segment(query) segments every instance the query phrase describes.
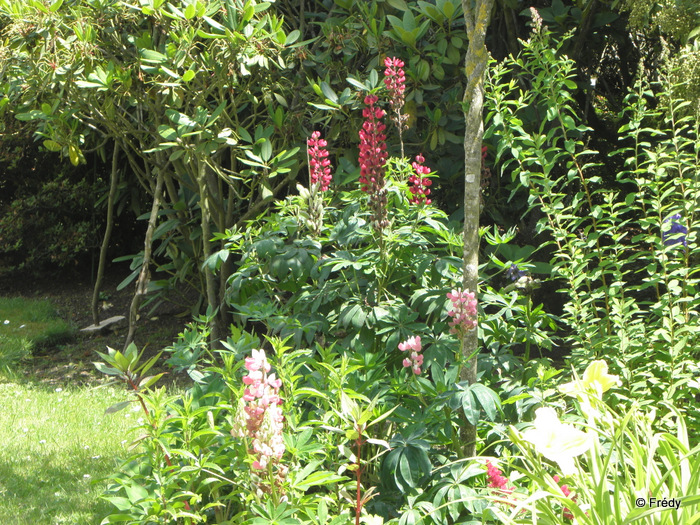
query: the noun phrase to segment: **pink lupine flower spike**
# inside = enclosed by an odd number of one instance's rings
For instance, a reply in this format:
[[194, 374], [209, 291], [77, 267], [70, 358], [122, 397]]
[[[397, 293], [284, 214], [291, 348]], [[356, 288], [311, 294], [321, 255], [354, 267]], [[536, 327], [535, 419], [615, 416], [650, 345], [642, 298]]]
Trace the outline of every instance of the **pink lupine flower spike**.
[[408, 356], [403, 361], [403, 366], [406, 368], [411, 368], [415, 375], [419, 375], [421, 372], [421, 367], [423, 363], [424, 357], [421, 353], [422, 349], [421, 338], [418, 336], [413, 336], [398, 345], [399, 349], [405, 352], [409, 352]]
[[327, 150], [323, 149], [327, 146], [327, 141], [321, 138], [320, 131], [314, 131], [311, 136], [307, 141], [307, 150], [309, 158], [310, 178], [311, 185], [320, 184], [320, 191], [324, 192], [328, 190], [332, 177], [331, 173], [330, 160], [327, 158], [329, 154]]

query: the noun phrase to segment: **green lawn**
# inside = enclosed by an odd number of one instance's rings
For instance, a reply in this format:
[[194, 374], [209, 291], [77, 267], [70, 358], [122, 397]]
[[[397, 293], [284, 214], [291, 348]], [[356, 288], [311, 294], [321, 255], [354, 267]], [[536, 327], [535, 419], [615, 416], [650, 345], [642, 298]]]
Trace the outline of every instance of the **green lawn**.
[[118, 388], [59, 388], [33, 384], [5, 383], [0, 385], [0, 504], [0, 523], [9, 525], [98, 524], [110, 508], [99, 497], [106, 485], [98, 480], [114, 472], [118, 457], [127, 455], [126, 447], [134, 437], [127, 431], [142, 414], [129, 408], [115, 414], [105, 415], [105, 409], [115, 403], [127, 399], [127, 392]]
[[68, 322], [58, 317], [54, 307], [49, 301], [20, 298], [0, 298], [0, 373], [10, 373], [18, 363], [30, 356], [33, 348], [40, 346], [54, 344], [68, 340], [73, 337], [75, 331]]

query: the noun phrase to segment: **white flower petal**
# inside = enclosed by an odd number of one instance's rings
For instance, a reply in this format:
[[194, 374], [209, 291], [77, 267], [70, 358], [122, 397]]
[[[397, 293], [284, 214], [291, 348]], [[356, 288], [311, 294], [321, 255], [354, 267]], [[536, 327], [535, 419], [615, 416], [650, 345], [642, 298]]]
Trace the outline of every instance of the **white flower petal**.
[[536, 411], [535, 427], [524, 432], [523, 438], [534, 445], [536, 451], [551, 461], [556, 462], [562, 470], [562, 474], [566, 469], [568, 475], [574, 467], [573, 458], [586, 452], [591, 446], [590, 437], [584, 432], [577, 429], [571, 425], [562, 423], [558, 418], [553, 408], [543, 407]]

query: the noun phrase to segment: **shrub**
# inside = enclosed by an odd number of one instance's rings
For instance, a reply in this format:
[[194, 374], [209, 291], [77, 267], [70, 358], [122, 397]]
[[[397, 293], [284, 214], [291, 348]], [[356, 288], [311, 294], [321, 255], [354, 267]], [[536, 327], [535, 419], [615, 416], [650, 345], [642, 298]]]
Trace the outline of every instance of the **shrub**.
[[25, 270], [37, 273], [48, 268], [62, 268], [68, 266], [74, 266], [98, 245], [101, 219], [96, 218], [96, 197], [103, 189], [101, 182], [90, 183], [86, 180], [71, 181], [66, 177], [61, 176], [55, 180], [50, 180], [41, 184], [37, 191], [16, 196], [14, 200], [1, 210], [0, 221], [0, 250], [3, 254], [0, 269], [0, 275], [19, 270]]
[[[517, 188], [527, 189], [530, 209], [542, 213], [537, 230], [549, 237], [545, 243], [551, 251], [552, 276], [565, 298], [560, 335], [576, 367], [614, 353], [618, 358], [610, 365], [619, 373], [626, 388], [614, 394], [629, 407], [637, 396], [648, 402], [667, 402], [686, 412], [693, 429], [700, 415], [686, 388], [696, 389], [698, 333], [698, 294], [696, 206], [700, 193], [697, 121], [678, 112], [686, 103], [673, 99], [667, 75], [659, 85], [647, 86], [641, 82], [626, 98], [626, 107], [620, 115], [621, 148], [611, 154], [620, 164], [614, 181], [604, 181], [601, 164], [591, 161], [594, 152], [587, 147], [589, 129], [579, 124], [571, 92], [573, 88], [573, 62], [559, 52], [561, 42], [553, 48], [548, 31], [542, 28], [525, 43], [523, 54], [495, 67], [486, 93], [490, 124], [486, 136], [492, 139], [498, 136], [498, 155]], [[532, 81], [532, 89], [525, 92], [505, 80], [506, 71], [524, 71]], [[522, 115], [530, 112], [534, 107], [544, 118], [536, 125], [524, 126]]]

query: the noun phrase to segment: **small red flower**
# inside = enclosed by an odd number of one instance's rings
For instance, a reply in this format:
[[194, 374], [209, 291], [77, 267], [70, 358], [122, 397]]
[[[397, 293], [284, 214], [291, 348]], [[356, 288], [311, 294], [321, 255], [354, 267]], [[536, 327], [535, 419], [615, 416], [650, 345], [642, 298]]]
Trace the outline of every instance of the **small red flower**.
[[[570, 498], [571, 492], [568, 485], [564, 484], [559, 486], [565, 497]], [[569, 508], [564, 507], [563, 512], [563, 517], [569, 519], [573, 519], [573, 515]], [[553, 476], [554, 481], [558, 484], [561, 478], [557, 475]], [[578, 495], [574, 495], [571, 501], [576, 501]]]

